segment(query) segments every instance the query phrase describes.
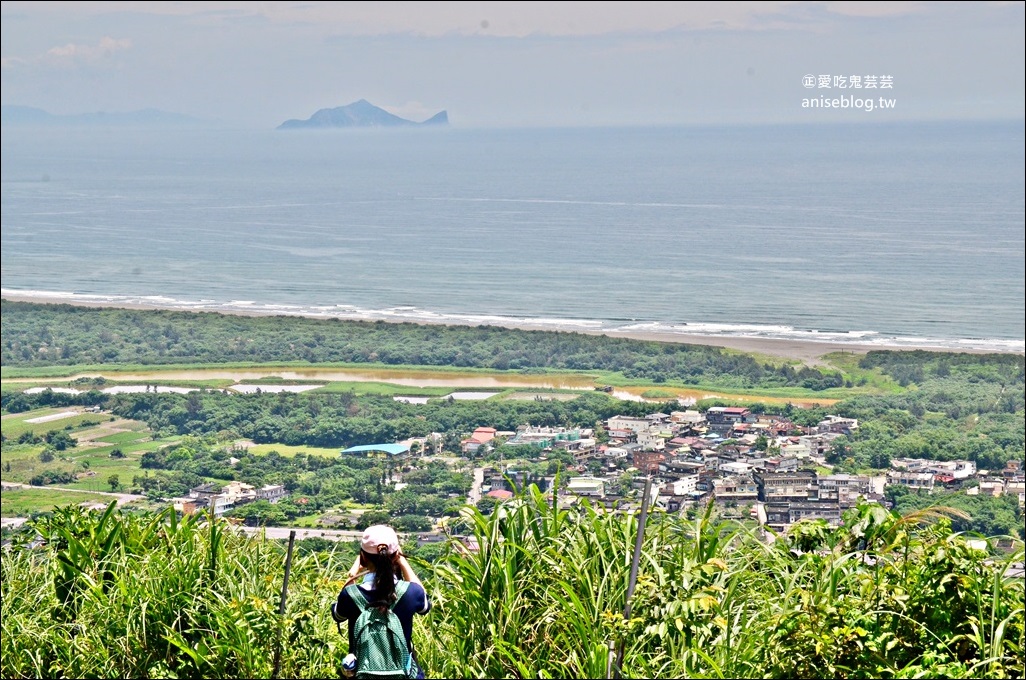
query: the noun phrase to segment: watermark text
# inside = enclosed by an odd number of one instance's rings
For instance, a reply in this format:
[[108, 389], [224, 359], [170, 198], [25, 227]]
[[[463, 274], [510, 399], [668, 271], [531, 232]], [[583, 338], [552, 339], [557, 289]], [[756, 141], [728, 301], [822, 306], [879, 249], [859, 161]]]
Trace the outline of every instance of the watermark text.
[[839, 75], [806, 73], [801, 80], [802, 86], [807, 90], [837, 90], [848, 91], [847, 95], [836, 92], [824, 93], [819, 91], [816, 96], [802, 97], [801, 104], [802, 109], [848, 109], [869, 112], [879, 110], [894, 110], [897, 104], [895, 97], [877, 96], [865, 90], [894, 90], [894, 77], [890, 75]]
[[878, 98], [849, 96], [842, 95], [838, 97], [830, 97], [822, 96], [802, 99], [802, 108], [811, 109], [818, 108], [851, 109], [869, 112], [879, 109], [896, 109], [896, 98], [879, 97]]

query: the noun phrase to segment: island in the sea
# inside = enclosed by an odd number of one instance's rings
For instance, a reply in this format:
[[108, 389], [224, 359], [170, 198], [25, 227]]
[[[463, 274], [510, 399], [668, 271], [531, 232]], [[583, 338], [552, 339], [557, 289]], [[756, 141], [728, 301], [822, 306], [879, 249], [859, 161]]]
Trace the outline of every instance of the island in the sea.
[[277, 129], [343, 128], [372, 127], [448, 126], [447, 112], [443, 110], [423, 122], [416, 122], [399, 117], [362, 99], [349, 105], [333, 108], [320, 109], [307, 120], [290, 119], [279, 125]]

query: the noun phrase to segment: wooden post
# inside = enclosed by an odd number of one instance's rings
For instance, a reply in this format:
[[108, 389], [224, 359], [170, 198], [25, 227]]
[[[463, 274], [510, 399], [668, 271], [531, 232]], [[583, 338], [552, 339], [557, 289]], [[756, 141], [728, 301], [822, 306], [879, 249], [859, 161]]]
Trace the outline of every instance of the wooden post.
[[276, 680], [279, 674], [281, 661], [281, 627], [285, 612], [286, 606], [287, 589], [289, 580], [291, 564], [293, 553], [296, 531], [292, 530], [289, 535], [289, 540], [284, 570], [284, 575], [279, 606], [279, 623], [276, 642], [272, 673], [271, 678]]
[[[637, 578], [650, 498], [652, 481], [649, 475], [645, 481], [644, 494], [639, 519], [639, 524], [633, 554], [623, 616], [625, 623], [629, 622], [631, 611], [632, 597], [636, 586]], [[622, 666], [625, 649], [625, 641], [621, 639], [617, 656], [617, 661], [613, 670], [615, 679], [622, 677]]]

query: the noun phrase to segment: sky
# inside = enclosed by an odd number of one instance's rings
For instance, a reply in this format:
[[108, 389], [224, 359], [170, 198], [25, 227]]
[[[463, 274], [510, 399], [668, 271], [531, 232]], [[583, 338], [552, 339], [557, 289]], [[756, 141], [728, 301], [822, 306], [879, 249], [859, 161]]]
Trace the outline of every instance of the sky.
[[151, 107], [248, 128], [271, 128], [283, 121], [364, 99], [403, 117], [421, 121], [444, 108], [454, 127], [533, 127], [967, 119], [1020, 119], [1024, 117], [1024, 2], [218, 2], [1, 2], [2, 104], [38, 107], [55, 114], [132, 111]]

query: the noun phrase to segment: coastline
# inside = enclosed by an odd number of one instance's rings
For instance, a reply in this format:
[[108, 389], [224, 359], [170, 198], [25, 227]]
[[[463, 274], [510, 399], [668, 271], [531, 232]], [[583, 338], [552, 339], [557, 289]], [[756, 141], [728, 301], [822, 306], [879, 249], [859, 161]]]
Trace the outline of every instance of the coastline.
[[[949, 353], [961, 352], [976, 354], [1024, 354], [1020, 351], [1007, 351], [970, 348], [955, 348], [910, 344], [867, 343], [774, 338], [737, 335], [708, 335], [640, 330], [574, 328], [563, 331], [641, 340], [717, 347], [805, 363], [811, 366], [824, 365], [823, 355], [839, 352], [864, 354], [870, 351], [900, 351], [919, 350]], [[299, 316], [307, 318], [326, 318], [322, 315], [307, 313], [299, 314], [267, 309], [190, 309], [153, 303], [130, 301], [88, 300], [4, 291], [2, 298], [7, 301], [43, 304], [66, 304], [78, 307], [176, 311], [209, 312], [228, 315], [262, 317], [267, 316]], [[496, 320], [483, 324], [512, 329], [555, 331], [551, 326], [511, 320]], [[414, 323], [422, 325], [468, 325], [441, 321], [380, 318], [389, 323]], [[348, 320], [375, 321], [364, 316], [339, 314], [332, 317]]]

